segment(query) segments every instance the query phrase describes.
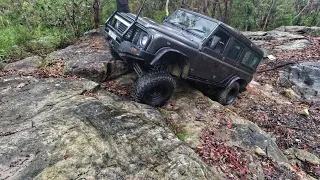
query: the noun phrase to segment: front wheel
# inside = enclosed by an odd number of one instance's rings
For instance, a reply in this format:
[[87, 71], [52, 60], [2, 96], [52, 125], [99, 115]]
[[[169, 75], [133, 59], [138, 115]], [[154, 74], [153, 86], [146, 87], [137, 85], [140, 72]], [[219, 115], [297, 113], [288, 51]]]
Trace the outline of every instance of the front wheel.
[[220, 104], [225, 105], [231, 105], [236, 99], [239, 93], [240, 86], [238, 82], [235, 82], [227, 88], [225, 89], [220, 90], [217, 95], [217, 100]]
[[139, 102], [153, 106], [157, 106], [157, 107], [165, 105], [169, 100], [172, 96], [176, 87], [176, 83], [172, 76], [166, 72], [154, 72], [145, 75], [139, 78], [136, 83], [133, 90], [132, 95], [135, 101]]

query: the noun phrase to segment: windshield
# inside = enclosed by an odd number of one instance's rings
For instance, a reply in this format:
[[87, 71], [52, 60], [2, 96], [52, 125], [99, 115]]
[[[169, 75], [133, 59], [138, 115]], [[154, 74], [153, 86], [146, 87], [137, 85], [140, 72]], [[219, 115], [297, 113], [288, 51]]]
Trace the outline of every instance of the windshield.
[[206, 37], [217, 27], [217, 23], [214, 22], [206, 19], [195, 14], [190, 13], [182, 10], [177, 10], [177, 11], [167, 18], [166, 22], [173, 24], [201, 38], [205, 38]]

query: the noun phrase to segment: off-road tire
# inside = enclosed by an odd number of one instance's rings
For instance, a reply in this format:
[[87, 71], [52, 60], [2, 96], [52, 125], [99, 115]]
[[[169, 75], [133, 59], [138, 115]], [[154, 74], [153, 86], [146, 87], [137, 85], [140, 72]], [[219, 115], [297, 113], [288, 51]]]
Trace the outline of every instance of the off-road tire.
[[109, 49], [110, 53], [115, 60], [120, 60], [121, 59], [119, 55], [116, 51], [111, 48], [113, 47], [109, 47]]
[[139, 78], [133, 88], [132, 95], [135, 101], [153, 106], [159, 107], [165, 105], [169, 100], [172, 96], [176, 87], [176, 83], [172, 76], [166, 72], [162, 71], [158, 72], [153, 72], [145, 75]]
[[218, 91], [216, 98], [217, 102], [218, 102], [223, 105], [231, 105], [236, 99], [239, 93], [240, 87], [239, 83], [238, 82], [234, 82], [234, 83], [225, 89]]

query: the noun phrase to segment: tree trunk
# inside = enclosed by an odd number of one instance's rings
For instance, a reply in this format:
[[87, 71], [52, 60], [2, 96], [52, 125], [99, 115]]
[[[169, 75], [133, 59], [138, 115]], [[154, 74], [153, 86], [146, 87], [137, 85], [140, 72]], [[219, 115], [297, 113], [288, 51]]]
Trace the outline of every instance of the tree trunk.
[[231, 21], [230, 15], [232, 10], [233, 0], [229, 0], [229, 10], [227, 15], [228, 21], [229, 24]]
[[181, 0], [181, 8], [187, 8], [186, 2], [185, 1], [187, 0]]
[[224, 16], [223, 20], [224, 18], [224, 23], [229, 24], [229, 19], [230, 21], [229, 16], [231, 10], [230, 6], [229, 2], [230, 4], [230, 0], [225, 0], [224, 11]]
[[272, 4], [271, 5], [268, 13], [265, 19], [265, 22], [263, 27], [263, 31], [265, 31], [266, 28], [269, 20], [269, 18], [273, 8], [274, 8], [275, 2], [277, 0], [272, 0]]
[[310, 0], [308, 0], [307, 3], [307, 5], [294, 17], [292, 21], [293, 22], [299, 17], [300, 18], [301, 13], [309, 6]]
[[221, 5], [219, 2], [218, 4], [219, 18], [220, 21], [224, 22], [222, 9], [221, 6]]
[[99, 28], [100, 22], [100, 0], [93, 0], [93, 8], [94, 18], [93, 23], [94, 21], [94, 27], [95, 29]]
[[205, 14], [209, 13], [208, 12], [209, 5], [208, 0], [206, 0], [204, 1], [203, 12]]
[[165, 12], [166, 10], [166, 16], [169, 16], [169, 1], [171, 0], [167, 0], [166, 3]]
[[214, 0], [213, 5], [212, 13], [212, 17], [215, 18], [216, 10], [217, 3], [216, 0]]

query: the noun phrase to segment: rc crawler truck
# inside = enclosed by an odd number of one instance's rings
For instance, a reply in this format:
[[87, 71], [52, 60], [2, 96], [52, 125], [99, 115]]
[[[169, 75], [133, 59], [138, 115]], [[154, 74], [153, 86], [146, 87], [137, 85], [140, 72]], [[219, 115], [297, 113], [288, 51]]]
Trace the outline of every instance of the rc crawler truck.
[[185, 79], [197, 85], [203, 92], [223, 105], [229, 105], [233, 103], [237, 97], [239, 93], [245, 91], [248, 84], [252, 79], [253, 75], [263, 56], [263, 51], [238, 31], [215, 19], [184, 9], [178, 9], [168, 17], [164, 19], [163, 23], [159, 24], [150, 19], [139, 17], [141, 10], [137, 15], [127, 13], [115, 12], [110, 16], [105, 25], [106, 36], [112, 56], [117, 59], [125, 60], [129, 66], [133, 68], [139, 77], [132, 91], [132, 96], [136, 101], [154, 106], [160, 106], [165, 105], [172, 96], [176, 87], [175, 77]]

